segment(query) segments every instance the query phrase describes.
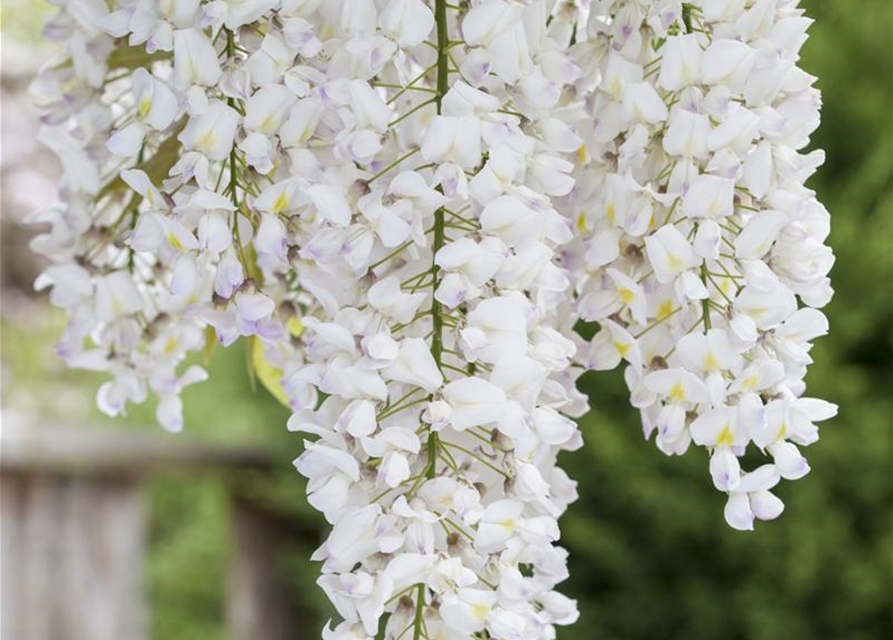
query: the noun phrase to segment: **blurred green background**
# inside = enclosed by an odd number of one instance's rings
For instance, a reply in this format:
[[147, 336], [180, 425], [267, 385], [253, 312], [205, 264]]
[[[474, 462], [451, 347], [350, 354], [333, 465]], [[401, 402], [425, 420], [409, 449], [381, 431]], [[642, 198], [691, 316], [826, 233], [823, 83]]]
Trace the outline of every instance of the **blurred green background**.
[[[637, 414], [630, 408], [619, 371], [587, 377], [583, 382], [594, 409], [582, 422], [587, 446], [562, 461], [579, 484], [580, 500], [562, 520], [563, 544], [571, 551], [571, 577], [563, 591], [578, 599], [582, 617], [576, 625], [559, 631], [559, 640], [733, 639], [764, 640], [874, 640], [893, 637], [893, 533], [893, 444], [891, 426], [893, 388], [891, 213], [893, 206], [891, 55], [891, 3], [887, 0], [809, 0], [802, 3], [816, 22], [804, 51], [802, 67], [818, 76], [824, 95], [823, 125], [814, 137], [814, 146], [827, 151], [827, 161], [810, 183], [833, 215], [831, 242], [838, 259], [833, 273], [836, 296], [828, 308], [832, 334], [818, 342], [808, 380], [810, 394], [840, 404], [840, 416], [822, 425], [821, 440], [807, 451], [813, 472], [800, 482], [782, 484], [779, 493], [787, 505], [783, 517], [750, 533], [734, 532], [722, 521], [723, 496], [711, 487], [705, 458], [694, 451], [682, 458], [666, 458], [642, 439]], [[223, 619], [224, 568], [228, 549], [225, 478], [211, 475], [197, 479], [168, 476], [152, 482], [149, 495], [150, 553], [146, 574], [151, 608], [151, 637], [157, 640], [214, 640], [226, 638]], [[291, 469], [290, 460], [300, 452], [301, 438], [285, 431], [286, 412], [262, 391], [249, 391], [242, 352], [235, 348], [212, 354], [212, 380], [185, 392], [187, 428], [194, 436], [216, 443], [265, 443], [281, 457], [281, 472], [243, 488], [305, 523], [322, 521], [304, 502], [302, 479]], [[91, 404], [98, 377], [65, 371], [51, 350], [64, 319], [20, 292], [11, 306], [6, 295], [2, 316], [4, 406], [70, 421], [122, 426], [97, 415]], [[282, 564], [307, 604], [319, 611], [319, 625], [330, 613], [312, 583], [318, 568], [307, 559], [317, 541], [312, 534], [282, 550]], [[3, 3], [4, 63], [10, 40], [33, 45], [45, 4], [8, 0]], [[154, 429], [151, 406], [132, 412], [127, 428]]]

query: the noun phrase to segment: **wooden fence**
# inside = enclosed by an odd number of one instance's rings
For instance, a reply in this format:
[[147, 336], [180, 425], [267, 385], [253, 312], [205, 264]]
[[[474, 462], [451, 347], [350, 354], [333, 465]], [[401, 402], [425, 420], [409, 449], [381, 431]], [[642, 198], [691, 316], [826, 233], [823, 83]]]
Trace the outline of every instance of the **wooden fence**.
[[[192, 473], [225, 473], [234, 488], [240, 474], [264, 472], [277, 463], [266, 452], [256, 449], [213, 447], [191, 443], [182, 436], [172, 437], [106, 430], [27, 428], [5, 418], [0, 431], [0, 637], [4, 640], [147, 640], [147, 605], [142, 577], [146, 550], [146, 515], [143, 508], [143, 486], [152, 475], [175, 471], [187, 481]], [[275, 553], [292, 531], [292, 524], [233, 490], [230, 494], [229, 525], [233, 545], [227, 573], [226, 622], [231, 640], [292, 640], [319, 636], [315, 622], [278, 569]]]

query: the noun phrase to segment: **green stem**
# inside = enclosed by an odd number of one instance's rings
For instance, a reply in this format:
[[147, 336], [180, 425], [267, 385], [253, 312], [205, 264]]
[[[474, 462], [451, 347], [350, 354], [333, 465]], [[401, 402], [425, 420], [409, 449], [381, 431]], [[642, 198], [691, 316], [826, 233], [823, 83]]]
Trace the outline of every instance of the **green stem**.
[[425, 69], [412, 79], [396, 94], [389, 99], [386, 104], [390, 105], [402, 96], [406, 91], [411, 89], [414, 85], [432, 70], [437, 65], [433, 65]]
[[395, 407], [378, 415], [375, 420], [379, 422], [400, 412], [410, 407], [416, 406], [429, 400], [426, 398], [422, 398]]
[[229, 189], [232, 203], [234, 207], [232, 222], [233, 233], [240, 262], [241, 262], [246, 277], [252, 277], [251, 269], [246, 257], [240, 231], [239, 222], [240, 205], [237, 192], [236, 153], [235, 141], [229, 157], [230, 167], [230, 180]]
[[425, 87], [405, 86], [397, 84], [379, 82], [374, 80], [373, 85], [376, 87], [381, 87], [395, 89], [416, 91], [430, 93], [435, 93], [435, 90]]
[[[442, 101], [449, 88], [449, 43], [446, 0], [435, 0], [435, 16], [437, 37], [436, 90], [435, 100], [437, 114], [442, 112]], [[431, 311], [433, 327], [431, 352], [438, 368], [442, 370], [443, 334], [442, 304], [433, 297]], [[444, 209], [440, 207], [434, 214], [434, 232], [432, 252], [432, 291], [436, 291], [439, 285], [440, 275], [438, 267], [434, 262], [434, 258], [445, 243]], [[428, 465], [426, 475], [430, 478], [435, 478], [438, 442], [438, 433], [429, 429], [427, 445]]]
[[413, 149], [394, 161], [367, 180], [368, 185], [407, 159], [420, 151], [420, 147]]
[[417, 104], [407, 111], [388, 123], [388, 128], [392, 127], [410, 116], [414, 113], [432, 103], [432, 102], [436, 102], [437, 98], [432, 98]]
[[462, 452], [478, 461], [505, 478], [510, 479], [509, 474], [499, 468], [471, 450], [455, 443], [445, 441], [441, 444], [446, 447], [455, 449]]
[[633, 336], [634, 338], [638, 339], [673, 316], [677, 313], [682, 310], [683, 306], [679, 306], [641, 331]]
[[[711, 329], [710, 311], [709, 302], [710, 302], [709, 297], [702, 301], [703, 319], [705, 333]], [[706, 265], [702, 265], [700, 269], [701, 279], [706, 288], [708, 278]]]
[[[229, 194], [234, 208], [232, 220], [232, 226], [237, 253], [246, 277], [252, 277], [249, 263], [246, 258], [240, 232], [239, 223], [240, 204], [237, 192], [238, 181], [237, 162], [237, 149], [235, 139], [229, 155], [229, 168], [230, 172], [229, 187]], [[233, 31], [226, 29], [226, 50], [228, 57], [232, 58], [235, 54], [235, 43]], [[235, 100], [231, 97], [226, 100], [229, 107], [235, 108]]]
[[416, 603], [416, 611], [413, 626], [414, 629], [413, 634], [413, 640], [420, 640], [422, 633], [423, 611], [425, 600], [425, 585], [421, 583], [418, 586], [418, 591]]

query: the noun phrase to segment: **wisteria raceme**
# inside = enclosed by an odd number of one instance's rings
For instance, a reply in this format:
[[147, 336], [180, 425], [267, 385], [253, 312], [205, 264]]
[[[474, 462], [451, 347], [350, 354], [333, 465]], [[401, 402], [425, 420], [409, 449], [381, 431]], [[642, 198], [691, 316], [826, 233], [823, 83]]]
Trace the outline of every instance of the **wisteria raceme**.
[[[798, 480], [810, 470], [799, 448], [817, 441], [816, 423], [836, 415], [835, 405], [802, 395], [812, 340], [827, 333], [827, 320], [820, 310], [833, 295], [827, 275], [835, 259], [826, 244], [830, 216], [803, 183], [823, 161], [822, 151], [802, 152], [819, 121], [820, 93], [812, 86], [815, 79], [796, 66], [809, 22], [795, 0], [651, 2], [621, 1], [594, 4], [587, 25], [588, 39], [576, 46], [589, 52], [587, 74], [596, 89], [588, 99], [593, 125], [585, 139], [592, 160], [577, 178], [577, 226], [585, 232], [572, 257], [580, 316], [601, 325], [581, 360], [592, 370], [612, 369], [623, 361], [633, 405], [641, 411], [644, 431], [666, 455], [684, 454], [692, 442], [710, 450], [710, 473], [716, 488], [729, 494], [725, 518], [736, 529], [752, 529], [754, 519], [773, 519], [782, 512], [782, 502], [768, 491], [781, 479]], [[738, 461], [752, 444], [772, 460], [750, 472], [743, 472]]]
[[[64, 170], [59, 203], [32, 218], [50, 226], [32, 245], [53, 262], [37, 282], [70, 317], [58, 351], [70, 366], [109, 372], [96, 400], [112, 416], [155, 394], [159, 424], [172, 431], [183, 429], [181, 390], [208, 377], [191, 355], [244, 338], [256, 376], [294, 412], [287, 427], [307, 438], [294, 466], [308, 479], [308, 498], [333, 527], [314, 558], [322, 563], [321, 585], [343, 620], [323, 630], [324, 638], [555, 638], [555, 627], [576, 620], [576, 604], [554, 589], [568, 575], [556, 520], [576, 497], [575, 483], [556, 465], [558, 452], [581, 446], [575, 419], [589, 408], [574, 382], [587, 369], [610, 369], [624, 361], [633, 401], [663, 452], [682, 453], [691, 442], [710, 448], [713, 482], [730, 496], [725, 518], [738, 529], [779, 514], [782, 504], [768, 491], [780, 478], [799, 478], [809, 470], [797, 447], [817, 439], [814, 422], [833, 416], [834, 406], [802, 395], [810, 341], [828, 328], [819, 307], [830, 298], [827, 213], [802, 184], [820, 162], [820, 153], [799, 154], [818, 122], [818, 94], [795, 64], [808, 24], [794, 2], [610, 2], [391, 0], [61, 1], [45, 32], [65, 49], [43, 69], [32, 90], [45, 112], [41, 139], [57, 153]], [[751, 441], [774, 461], [745, 474], [737, 462]], [[598, 322], [599, 331], [589, 345], [574, 333], [579, 320]]]

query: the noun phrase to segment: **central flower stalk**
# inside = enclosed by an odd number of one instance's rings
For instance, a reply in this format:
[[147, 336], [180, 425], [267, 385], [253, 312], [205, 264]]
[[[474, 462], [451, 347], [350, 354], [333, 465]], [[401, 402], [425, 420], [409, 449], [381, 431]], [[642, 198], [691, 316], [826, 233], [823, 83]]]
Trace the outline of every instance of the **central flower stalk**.
[[[435, 18], [437, 38], [436, 93], [435, 99], [437, 114], [440, 115], [442, 111], [442, 101], [449, 88], [449, 39], [447, 19], [447, 0], [435, 0]], [[442, 372], [443, 330], [442, 303], [433, 295], [431, 311], [433, 327], [431, 353], [438, 367]], [[435, 211], [434, 221], [432, 261], [432, 291], [436, 291], [440, 283], [439, 268], [435, 262], [438, 251], [444, 246], [445, 238], [444, 208], [440, 207]], [[427, 445], [428, 464], [425, 475], [429, 478], [434, 478], [436, 474], [436, 462], [438, 443], [438, 434], [429, 425]]]

